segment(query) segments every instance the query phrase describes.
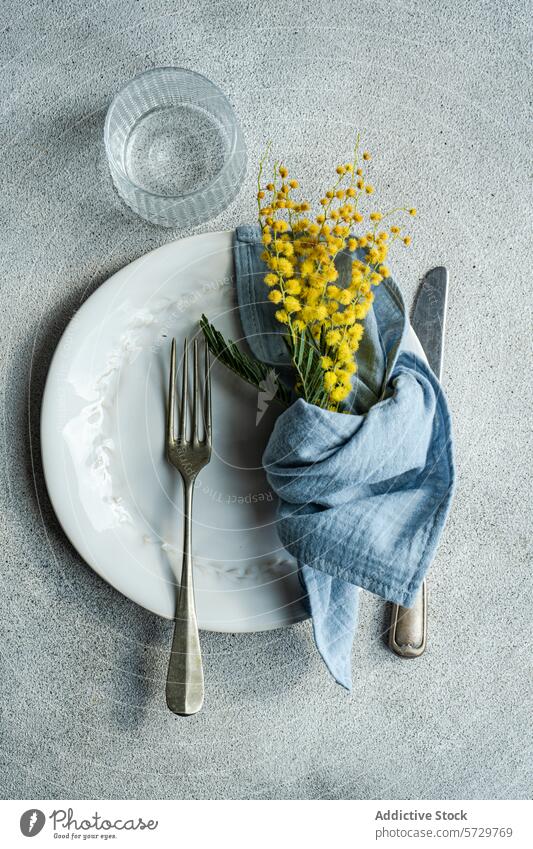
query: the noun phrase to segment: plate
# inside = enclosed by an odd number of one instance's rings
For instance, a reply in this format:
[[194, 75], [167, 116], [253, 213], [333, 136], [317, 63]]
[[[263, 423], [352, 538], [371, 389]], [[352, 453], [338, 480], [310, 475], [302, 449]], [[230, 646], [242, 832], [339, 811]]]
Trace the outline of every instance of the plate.
[[[242, 334], [233, 279], [232, 230], [195, 236], [167, 244], [128, 265], [103, 284], [76, 313], [60, 341], [49, 370], [42, 406], [41, 433], [44, 470], [50, 497], [62, 527], [84, 560], [105, 580], [134, 602], [163, 617], [173, 618], [181, 563], [182, 515], [182, 481], [164, 456], [164, 421], [171, 339], [195, 338], [202, 311], [228, 337], [239, 340]], [[253, 632], [288, 626], [307, 617], [295, 560], [281, 545], [276, 530], [276, 497], [268, 485], [260, 459], [280, 409], [259, 399], [256, 391], [219, 364], [213, 362], [213, 458], [196, 479], [193, 514], [193, 565], [198, 621], [201, 629], [229, 632]], [[422, 348], [411, 331], [413, 347], [420, 353]]]
[[[232, 231], [195, 236], [168, 244], [140, 258], [111, 277], [82, 306], [68, 326], [56, 350], [46, 382], [41, 421], [43, 462], [48, 491], [62, 527], [84, 560], [107, 582], [138, 604], [164, 617], [173, 618], [181, 563], [182, 489], [179, 475], [164, 457], [164, 422], [170, 342], [198, 335], [198, 320], [203, 311], [226, 335], [238, 340], [242, 335], [233, 281]], [[276, 533], [276, 499], [262, 470], [261, 457], [279, 409], [272, 404], [259, 416], [257, 392], [216, 362], [213, 366], [213, 452], [211, 462], [198, 476], [194, 494], [193, 527], [194, 578], [199, 626], [204, 629], [231, 632], [251, 632], [286, 626], [307, 617], [295, 561], [283, 548]]]

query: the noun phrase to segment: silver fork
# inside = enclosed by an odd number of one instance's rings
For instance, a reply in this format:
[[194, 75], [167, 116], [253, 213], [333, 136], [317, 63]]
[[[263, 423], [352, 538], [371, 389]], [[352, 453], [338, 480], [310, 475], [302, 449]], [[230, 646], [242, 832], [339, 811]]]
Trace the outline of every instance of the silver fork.
[[176, 403], [176, 339], [172, 340], [166, 435], [166, 447], [167, 459], [179, 472], [182, 478], [184, 494], [184, 515], [183, 560], [180, 587], [176, 608], [174, 633], [166, 684], [166, 699], [169, 709], [179, 715], [192, 715], [201, 709], [204, 697], [204, 680], [200, 645], [194, 597], [191, 548], [193, 491], [196, 477], [202, 468], [210, 461], [212, 436], [211, 394], [208, 351], [206, 346], [203, 400], [203, 439], [199, 437], [198, 418], [199, 394], [198, 347], [196, 339], [193, 346], [192, 424], [188, 428], [188, 344], [186, 338], [184, 343], [182, 385], [178, 433], [176, 438], [174, 428], [174, 414]]

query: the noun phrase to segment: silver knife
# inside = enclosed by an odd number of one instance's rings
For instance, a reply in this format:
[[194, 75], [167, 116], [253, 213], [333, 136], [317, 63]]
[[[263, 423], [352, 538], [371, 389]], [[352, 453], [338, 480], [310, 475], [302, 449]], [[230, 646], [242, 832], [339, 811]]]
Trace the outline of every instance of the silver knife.
[[[442, 379], [444, 339], [448, 292], [448, 273], [445, 267], [436, 267], [426, 274], [419, 288], [411, 320], [411, 324], [424, 350], [430, 367], [438, 379]], [[393, 603], [389, 633], [389, 648], [401, 657], [418, 657], [425, 651], [427, 640], [427, 586], [425, 580], [412, 608], [405, 608]]]

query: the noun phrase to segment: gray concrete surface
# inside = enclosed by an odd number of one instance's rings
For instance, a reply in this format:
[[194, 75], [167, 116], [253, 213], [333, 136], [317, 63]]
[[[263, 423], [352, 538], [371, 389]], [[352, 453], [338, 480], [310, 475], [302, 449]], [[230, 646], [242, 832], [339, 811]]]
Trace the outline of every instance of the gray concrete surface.
[[[529, 375], [530, 248], [526, 243], [529, 207], [526, 155], [528, 3], [524, 0], [442, 0], [430, 2], [230, 2], [226, 0], [112, 0], [22, 3], [6, 0], [2, 3], [0, 93], [2, 115], [1, 198], [2, 335], [2, 567], [0, 637], [2, 694], [1, 791], [4, 798], [511, 798], [528, 796], [529, 700], [526, 670], [531, 602], [527, 541], [530, 490], [527, 447]], [[439, 263], [450, 267], [451, 287], [445, 381], [455, 419], [458, 493], [431, 577], [430, 644], [424, 658], [401, 662], [383, 644], [383, 604], [366, 594], [353, 658], [355, 685], [350, 696], [330, 682], [314, 649], [308, 624], [263, 636], [204, 636], [208, 689], [205, 711], [184, 722], [165, 709], [163, 689], [171, 627], [119, 596], [85, 566], [64, 537], [45, 494], [39, 450], [38, 423], [43, 384], [54, 348], [73, 311], [116, 269], [179, 234], [151, 227], [123, 207], [111, 188], [102, 149], [103, 118], [112, 94], [131, 76], [155, 64], [178, 64], [200, 70], [226, 90], [241, 118], [252, 164], [239, 200], [203, 230], [228, 228], [254, 219], [254, 165], [268, 138], [314, 194], [325, 184], [329, 168], [349, 153], [356, 128], [375, 155], [374, 174], [384, 202], [401, 198], [420, 207], [414, 246], [392, 262], [409, 302], [426, 268]]]

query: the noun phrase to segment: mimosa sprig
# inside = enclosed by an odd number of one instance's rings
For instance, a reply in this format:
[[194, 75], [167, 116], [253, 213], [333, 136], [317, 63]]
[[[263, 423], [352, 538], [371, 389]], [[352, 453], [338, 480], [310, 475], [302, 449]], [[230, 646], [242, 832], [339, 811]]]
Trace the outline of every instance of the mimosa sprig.
[[[296, 395], [311, 403], [337, 412], [351, 391], [353, 376], [357, 369], [356, 354], [364, 332], [364, 321], [374, 299], [373, 289], [391, 274], [386, 263], [391, 245], [400, 241], [407, 247], [412, 239], [396, 222], [399, 215], [416, 216], [416, 208], [399, 207], [383, 212], [373, 209], [363, 214], [362, 205], [374, 192], [374, 186], [367, 181], [365, 171], [372, 156], [365, 150], [360, 158], [358, 137], [352, 162], [337, 166], [335, 182], [319, 200], [320, 210], [312, 217], [310, 202], [296, 198], [300, 186], [296, 179], [290, 179], [286, 165], [275, 162], [269, 182], [263, 181], [268, 152], [260, 162], [257, 193], [258, 217], [264, 249], [261, 255], [267, 270], [263, 281], [269, 290], [268, 298], [276, 307], [275, 317], [285, 329], [284, 336], [295, 375], [294, 388]], [[203, 315], [201, 326], [212, 353], [244, 379], [257, 386], [263, 378], [266, 367], [241, 352], [232, 342], [226, 342]], [[342, 251], [352, 254], [349, 280], [341, 285], [335, 261]], [[278, 399], [286, 403], [284, 387], [279, 390]]]

